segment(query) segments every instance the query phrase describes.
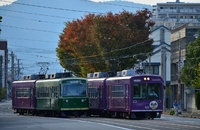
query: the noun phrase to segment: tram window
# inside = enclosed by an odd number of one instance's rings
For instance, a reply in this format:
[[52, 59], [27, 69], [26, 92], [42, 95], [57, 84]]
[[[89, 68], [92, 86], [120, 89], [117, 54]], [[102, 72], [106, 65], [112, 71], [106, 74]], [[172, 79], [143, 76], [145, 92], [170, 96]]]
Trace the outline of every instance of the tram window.
[[112, 97], [116, 97], [119, 98], [124, 96], [124, 86], [112, 86], [111, 89], [111, 93]]
[[28, 88], [20, 88], [16, 89], [15, 94], [16, 92], [16, 97], [30, 97], [30, 89]]
[[146, 84], [134, 84], [132, 89], [133, 91], [133, 98], [136, 99], [145, 99], [147, 98], [146, 94], [147, 96], [147, 90], [146, 92], [147, 88]]
[[149, 96], [153, 96], [157, 98], [160, 98], [161, 94], [160, 93], [160, 88], [161, 90], [160, 84], [148, 84], [148, 94]]

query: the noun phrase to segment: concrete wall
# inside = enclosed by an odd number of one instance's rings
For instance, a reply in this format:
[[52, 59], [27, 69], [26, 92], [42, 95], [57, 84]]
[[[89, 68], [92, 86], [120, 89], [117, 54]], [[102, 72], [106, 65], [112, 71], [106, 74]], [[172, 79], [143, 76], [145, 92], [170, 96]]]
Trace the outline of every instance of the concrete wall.
[[195, 103], [195, 94], [187, 94], [186, 99], [186, 110], [190, 112], [196, 112], [197, 110]]

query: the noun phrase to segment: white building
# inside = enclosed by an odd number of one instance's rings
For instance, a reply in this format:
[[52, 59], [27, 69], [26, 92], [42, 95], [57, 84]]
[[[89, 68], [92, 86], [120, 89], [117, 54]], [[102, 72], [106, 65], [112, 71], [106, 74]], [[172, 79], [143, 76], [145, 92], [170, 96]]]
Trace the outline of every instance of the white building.
[[[159, 71], [159, 75], [163, 76], [166, 85], [170, 90], [170, 94], [166, 96], [166, 107], [172, 107], [173, 99], [176, 99], [177, 95], [177, 89], [174, 88], [177, 87], [178, 82], [174, 76], [172, 76], [171, 71], [175, 70], [171, 67], [171, 63], [173, 60], [173, 55], [171, 54], [171, 50], [175, 49], [171, 45], [171, 30], [174, 30], [180, 26], [181, 26], [186, 23], [194, 24], [198, 25], [200, 21], [200, 3], [185, 3], [178, 0], [174, 1], [176, 2], [157, 3], [157, 4], [153, 6], [153, 19], [155, 23], [154, 27], [151, 29], [152, 33], [151, 32], [150, 38], [154, 38], [154, 42], [153, 44], [155, 48], [152, 55], [150, 59], [147, 59], [148, 63], [151, 59], [152, 71], [153, 74], [156, 67], [153, 67], [153, 65], [157, 65]], [[181, 104], [180, 104], [182, 109], [185, 109], [187, 105], [186, 103], [187, 97], [184, 96], [185, 91], [184, 90], [184, 86], [182, 91], [181, 89], [182, 100], [181, 98]], [[176, 37], [180, 39], [182, 38], [180, 37]]]
[[157, 4], [153, 6], [153, 12], [154, 18], [156, 21], [156, 25], [154, 26], [158, 26], [163, 25], [169, 28], [173, 28], [174, 27], [185, 23], [194, 22], [200, 22], [200, 3], [190, 3], [180, 2], [179, 0], [175, 0], [177, 1], [175, 2], [157, 3]]

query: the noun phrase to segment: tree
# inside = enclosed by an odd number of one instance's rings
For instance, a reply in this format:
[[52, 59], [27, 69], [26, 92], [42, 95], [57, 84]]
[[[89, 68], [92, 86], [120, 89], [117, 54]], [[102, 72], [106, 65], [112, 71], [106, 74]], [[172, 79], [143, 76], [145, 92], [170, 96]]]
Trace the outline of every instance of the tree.
[[192, 81], [192, 86], [194, 86], [196, 88], [200, 88], [200, 64], [199, 62], [198, 67], [199, 68], [195, 69], [197, 73], [197, 74], [193, 80]]
[[[100, 15], [89, 14], [85, 16], [85, 18], [75, 20], [71, 22], [67, 22], [65, 27], [60, 35], [60, 40], [57, 49], [56, 48], [58, 58], [59, 58], [61, 66], [67, 69], [67, 70], [75, 72], [79, 76], [85, 77], [87, 73], [90, 73], [98, 71], [115, 71], [133, 67], [137, 60], [132, 58], [134, 54], [147, 53], [152, 52], [153, 48], [152, 44], [153, 40], [148, 38], [150, 33], [150, 29], [155, 23], [148, 19], [152, 16], [151, 12], [146, 9], [139, 11], [135, 14], [125, 11], [124, 11], [119, 14], [113, 14], [110, 12], [105, 15], [99, 14]], [[147, 56], [141, 55], [138, 59], [144, 60]]]
[[[181, 79], [183, 83], [187, 86], [193, 86], [195, 88], [200, 88], [200, 81], [199, 83], [200, 79], [200, 36], [199, 37], [193, 42], [189, 43], [188, 47], [187, 45], [186, 62], [181, 70]], [[199, 35], [200, 35], [200, 31], [199, 30]]]

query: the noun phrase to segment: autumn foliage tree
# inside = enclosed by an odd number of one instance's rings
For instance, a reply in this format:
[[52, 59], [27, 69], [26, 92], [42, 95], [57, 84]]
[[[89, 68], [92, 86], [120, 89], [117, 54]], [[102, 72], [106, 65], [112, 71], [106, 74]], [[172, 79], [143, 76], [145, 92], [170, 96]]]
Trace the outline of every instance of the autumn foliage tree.
[[[114, 14], [109, 11], [106, 15], [98, 14], [99, 15], [91, 14], [85, 15], [85, 17], [81, 19], [74, 20], [66, 23], [66, 27], [62, 30], [64, 31], [60, 34], [60, 40], [57, 49], [56, 48], [58, 58], [59, 58], [61, 66], [67, 69], [67, 70], [75, 72], [76, 75], [85, 77], [87, 73], [102, 71], [114, 71], [132, 68], [137, 61], [136, 59], [133, 59], [133, 55], [137, 54], [146, 53], [152, 52], [153, 48], [152, 44], [153, 40], [148, 37], [150, 33], [150, 29], [155, 23], [149, 20], [152, 15], [150, 11], [146, 9], [143, 10], [139, 11], [134, 14], [130, 12], [124, 11], [118, 14]], [[146, 55], [140, 55], [139, 59], [144, 60], [146, 57]]]

